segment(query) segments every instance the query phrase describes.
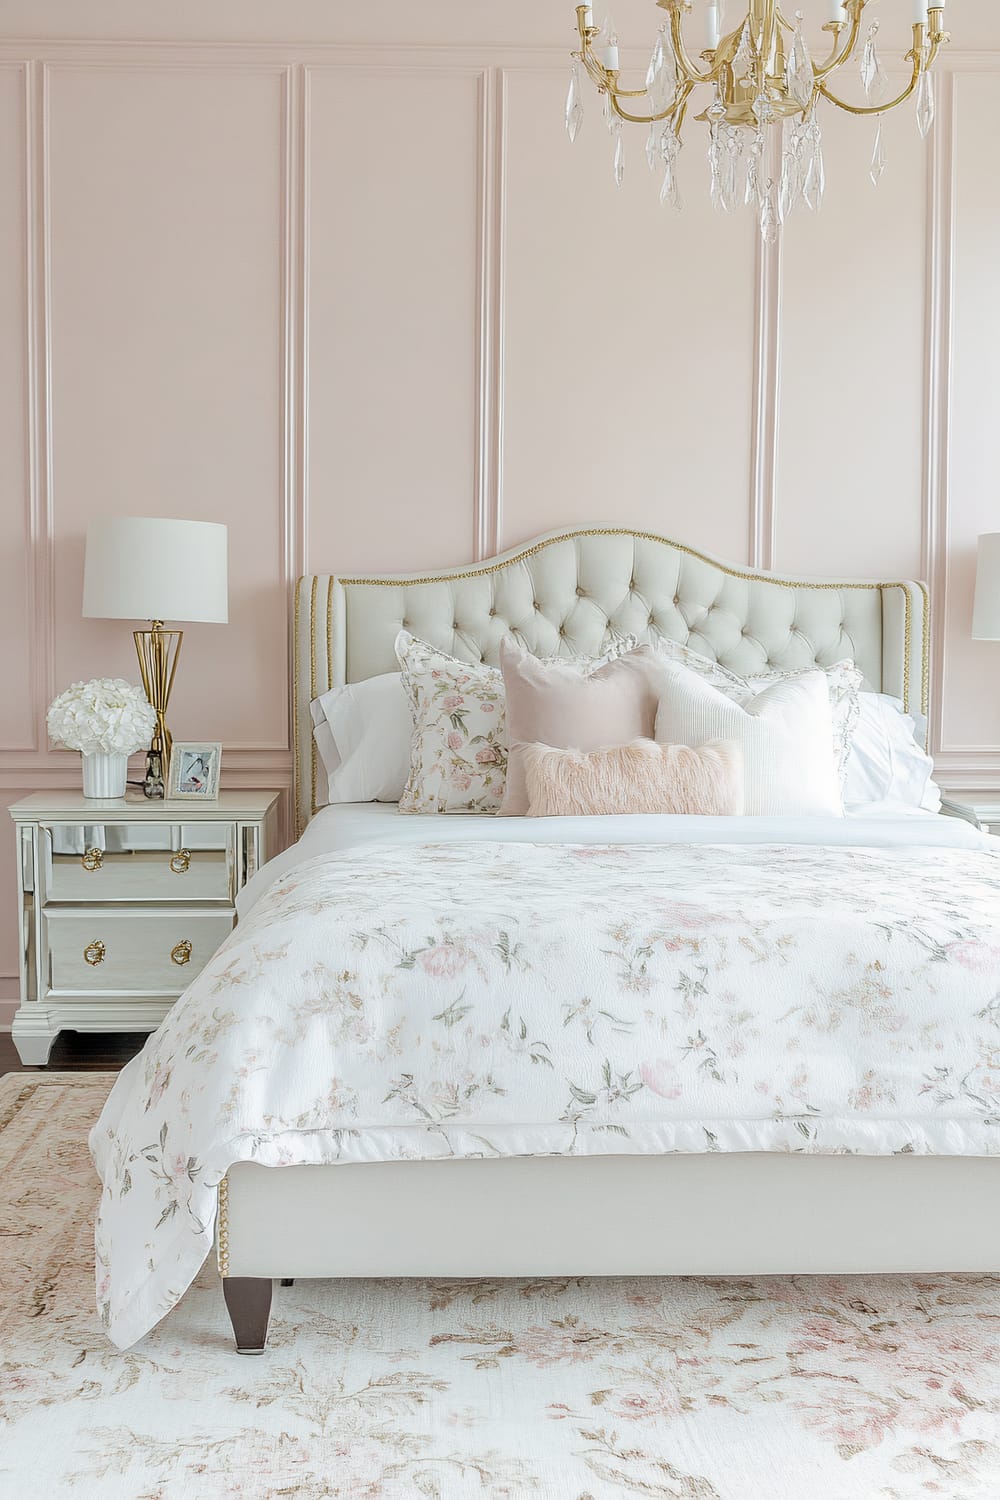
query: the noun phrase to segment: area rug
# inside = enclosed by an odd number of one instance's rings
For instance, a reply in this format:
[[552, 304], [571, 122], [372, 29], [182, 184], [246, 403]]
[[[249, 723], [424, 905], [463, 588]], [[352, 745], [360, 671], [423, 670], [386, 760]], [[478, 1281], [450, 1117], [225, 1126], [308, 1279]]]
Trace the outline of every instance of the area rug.
[[598, 1500], [629, 1496], [690, 1500], [994, 1500], [1000, 1495], [1000, 1276], [307, 1283], [277, 1289], [268, 1354], [253, 1360], [235, 1355], [214, 1268], [209, 1265], [169, 1319], [132, 1351], [121, 1355], [106, 1342], [93, 1313], [91, 1233], [97, 1187], [85, 1142], [113, 1075], [37, 1073], [0, 1079], [0, 1494], [13, 1500], [341, 1500], [467, 1500]]

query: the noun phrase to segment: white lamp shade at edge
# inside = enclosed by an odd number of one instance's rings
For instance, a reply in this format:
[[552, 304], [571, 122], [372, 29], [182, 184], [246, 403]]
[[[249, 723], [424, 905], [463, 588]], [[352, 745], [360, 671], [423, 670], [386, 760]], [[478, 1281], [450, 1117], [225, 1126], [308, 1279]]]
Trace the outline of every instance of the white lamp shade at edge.
[[1000, 532], [980, 536], [978, 540], [977, 567], [972, 632], [973, 639], [986, 640], [1000, 640]]
[[87, 528], [82, 616], [95, 618], [228, 623], [228, 529], [224, 524], [201, 521], [117, 516], [92, 519]]

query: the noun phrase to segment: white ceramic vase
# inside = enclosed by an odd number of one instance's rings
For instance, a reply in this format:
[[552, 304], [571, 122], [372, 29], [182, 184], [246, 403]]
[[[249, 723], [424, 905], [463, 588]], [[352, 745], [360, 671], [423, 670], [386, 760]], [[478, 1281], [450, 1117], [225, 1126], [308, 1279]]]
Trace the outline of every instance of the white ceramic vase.
[[96, 752], [82, 755], [83, 777], [83, 796], [106, 799], [125, 797], [128, 757], [123, 754]]

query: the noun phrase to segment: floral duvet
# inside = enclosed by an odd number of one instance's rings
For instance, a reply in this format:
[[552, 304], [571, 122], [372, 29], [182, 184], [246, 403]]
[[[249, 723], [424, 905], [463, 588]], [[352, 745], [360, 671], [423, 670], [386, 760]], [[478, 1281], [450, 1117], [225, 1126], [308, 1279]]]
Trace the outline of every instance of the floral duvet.
[[170, 1310], [195, 1276], [212, 1244], [218, 1181], [236, 1160], [276, 1165], [491, 1155], [754, 1151], [981, 1154], [1000, 1152], [1000, 857], [992, 850], [741, 845], [542, 845], [484, 842], [374, 848], [322, 855], [281, 876], [232, 934], [116, 1084], [90, 1142], [104, 1186], [97, 1228], [98, 1306], [112, 1340], [126, 1348]]

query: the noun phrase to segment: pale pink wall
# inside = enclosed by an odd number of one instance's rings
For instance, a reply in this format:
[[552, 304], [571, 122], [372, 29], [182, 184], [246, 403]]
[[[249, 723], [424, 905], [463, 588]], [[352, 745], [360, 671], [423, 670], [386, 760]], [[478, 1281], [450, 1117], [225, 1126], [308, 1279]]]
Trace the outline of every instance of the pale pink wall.
[[[71, 677], [134, 670], [127, 627], [80, 619], [82, 543], [88, 516], [113, 511], [217, 518], [231, 525], [232, 624], [189, 629], [171, 721], [178, 736], [223, 739], [229, 785], [290, 785], [287, 698], [289, 585], [304, 569], [374, 570], [461, 562], [560, 523], [612, 519], [648, 526], [738, 560], [788, 570], [930, 577], [938, 603], [933, 730], [943, 775], [954, 783], [1000, 785], [1000, 648], [967, 640], [975, 533], [1000, 527], [996, 410], [1000, 316], [995, 270], [1000, 204], [989, 143], [1000, 84], [1000, 9], [987, 0], [956, 3], [933, 143], [921, 144], [909, 112], [886, 121], [889, 167], [877, 193], [866, 177], [873, 127], [838, 117], [827, 122], [828, 196], [822, 216], [793, 221], [780, 248], [763, 252], [747, 218], [718, 220], [705, 201], [704, 143], [694, 129], [682, 158], [685, 215], [659, 209], [639, 130], [629, 133], [625, 190], [612, 185], [609, 141], [593, 102], [574, 148], [560, 122], [573, 24], [571, 0], [341, 4], [323, 0], [91, 0], [8, 0], [0, 53], [0, 433], [6, 487], [0, 514], [0, 637], [5, 645], [0, 727], [0, 788], [6, 801], [38, 786], [78, 785], [77, 759], [46, 747], [44, 707]], [[14, 993], [13, 861], [0, 861], [0, 1005]], [[614, 13], [639, 65], [659, 18], [651, 0], [619, 0]], [[885, 0], [885, 50], [908, 26], [907, 0]]]

